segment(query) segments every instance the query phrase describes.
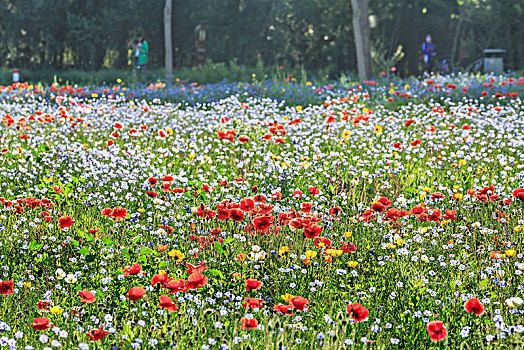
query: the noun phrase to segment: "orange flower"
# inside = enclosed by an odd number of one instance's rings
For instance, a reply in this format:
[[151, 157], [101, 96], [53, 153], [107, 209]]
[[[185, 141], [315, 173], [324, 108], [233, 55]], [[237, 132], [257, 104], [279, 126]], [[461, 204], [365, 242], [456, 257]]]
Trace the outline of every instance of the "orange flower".
[[166, 245], [158, 245], [158, 247], [157, 248], [159, 252], [163, 252], [167, 250], [168, 248], [168, 246]]

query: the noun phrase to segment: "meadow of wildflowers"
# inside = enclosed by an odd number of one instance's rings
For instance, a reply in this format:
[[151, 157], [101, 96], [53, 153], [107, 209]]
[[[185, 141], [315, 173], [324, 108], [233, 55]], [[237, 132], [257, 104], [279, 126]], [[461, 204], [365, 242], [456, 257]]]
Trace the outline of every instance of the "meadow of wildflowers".
[[515, 76], [473, 77], [458, 75], [421, 80], [386, 77], [356, 84], [280, 81], [207, 85], [155, 83], [138, 88], [120, 82], [108, 87], [40, 86], [21, 84], [0, 87], [0, 328], [0, 348], [12, 349], [397, 349], [511, 349], [522, 347], [524, 327], [523, 285], [524, 167], [524, 79]]

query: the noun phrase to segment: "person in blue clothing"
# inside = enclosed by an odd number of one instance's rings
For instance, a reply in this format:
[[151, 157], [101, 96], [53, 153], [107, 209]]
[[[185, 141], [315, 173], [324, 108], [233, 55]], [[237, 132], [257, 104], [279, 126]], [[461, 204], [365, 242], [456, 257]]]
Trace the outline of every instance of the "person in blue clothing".
[[422, 59], [424, 64], [425, 72], [429, 74], [432, 72], [434, 56], [436, 55], [434, 47], [432, 40], [431, 35], [427, 34], [425, 41], [422, 45]]

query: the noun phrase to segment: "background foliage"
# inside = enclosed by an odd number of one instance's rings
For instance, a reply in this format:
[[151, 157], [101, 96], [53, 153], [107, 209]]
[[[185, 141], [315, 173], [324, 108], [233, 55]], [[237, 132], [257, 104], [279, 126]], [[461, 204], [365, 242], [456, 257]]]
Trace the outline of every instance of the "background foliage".
[[[355, 71], [355, 58], [350, 0], [195, 0], [174, 2], [173, 25], [174, 68], [188, 67], [192, 65], [193, 45], [193, 29], [198, 24], [206, 24], [208, 29], [208, 60], [214, 62], [231, 63], [253, 67], [261, 62], [267, 66], [282, 65], [290, 69], [302, 67], [310, 71], [322, 69], [332, 74]], [[117, 69], [129, 69], [128, 51], [135, 34], [143, 31], [150, 44], [150, 67], [163, 66], [164, 49], [163, 40], [163, 0], [1, 0], [0, 5], [0, 66], [37, 70], [62, 70], [74, 68], [82, 70]], [[520, 28], [524, 14], [524, 0], [370, 0], [370, 14], [376, 17], [376, 25], [371, 32], [379, 56], [389, 60], [401, 45], [405, 56], [397, 65], [398, 72], [405, 75], [419, 73], [420, 45], [427, 32], [433, 35], [439, 57], [450, 56], [456, 39], [455, 61], [465, 66], [479, 56], [484, 48], [502, 48], [508, 50], [506, 63], [509, 69], [522, 68], [524, 44], [519, 38]], [[457, 25], [462, 17], [461, 31], [457, 33]]]

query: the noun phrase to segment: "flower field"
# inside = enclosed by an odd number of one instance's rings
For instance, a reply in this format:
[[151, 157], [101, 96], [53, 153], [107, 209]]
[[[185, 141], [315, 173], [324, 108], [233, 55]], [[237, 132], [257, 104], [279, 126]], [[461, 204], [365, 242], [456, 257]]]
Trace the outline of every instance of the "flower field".
[[0, 347], [8, 349], [398, 349], [512, 349], [521, 347], [524, 339], [523, 271], [524, 181], [524, 116], [523, 107], [524, 79], [516, 77], [490, 77], [448, 76], [425, 80], [388, 78], [357, 84], [299, 82], [291, 80], [200, 86], [183, 82], [167, 86], [159, 82], [139, 88], [126, 87], [122, 82], [107, 87], [33, 86], [25, 84], [0, 88], [0, 305]]

